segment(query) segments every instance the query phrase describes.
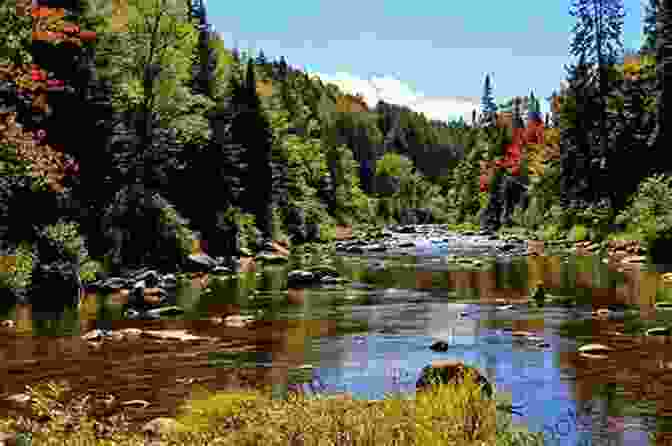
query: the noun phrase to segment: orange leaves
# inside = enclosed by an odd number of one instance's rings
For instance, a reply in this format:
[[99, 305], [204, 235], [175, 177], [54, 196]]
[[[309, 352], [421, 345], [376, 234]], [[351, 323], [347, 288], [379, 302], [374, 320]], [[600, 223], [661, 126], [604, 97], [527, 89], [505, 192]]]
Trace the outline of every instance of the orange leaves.
[[345, 94], [345, 95], [337, 97], [336, 104], [336, 110], [339, 112], [351, 113], [358, 112], [364, 112], [368, 111], [368, 107], [361, 96], [354, 96], [349, 94]]
[[63, 17], [65, 14], [65, 10], [62, 8], [54, 8], [38, 7], [32, 9], [31, 13], [32, 17], [38, 18], [39, 17]]

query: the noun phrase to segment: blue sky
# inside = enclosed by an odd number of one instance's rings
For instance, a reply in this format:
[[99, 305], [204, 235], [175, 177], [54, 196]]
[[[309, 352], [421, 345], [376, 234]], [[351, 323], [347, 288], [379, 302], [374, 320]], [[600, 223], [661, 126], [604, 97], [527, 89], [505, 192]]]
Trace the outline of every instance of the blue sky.
[[[373, 78], [377, 87], [384, 86], [383, 96], [391, 101], [434, 105], [433, 113], [440, 116], [451, 103], [448, 99], [456, 96], [480, 99], [485, 73], [492, 73], [496, 101], [500, 102], [514, 95], [529, 94], [531, 88], [537, 97], [546, 98], [565, 76], [563, 65], [569, 63], [568, 50], [570, 32], [575, 20], [568, 14], [570, 0], [517, 0], [510, 2], [490, 0], [470, 1], [422, 0], [412, 1], [384, 0], [291, 0], [287, 2], [208, 0], [207, 5], [210, 22], [223, 37], [226, 46], [255, 51], [262, 48], [269, 59], [284, 55], [289, 64], [300, 66], [346, 89], [363, 90], [372, 85], [363, 82]], [[641, 28], [641, 0], [625, 0], [624, 47], [639, 48]], [[548, 111], [548, 102], [541, 100], [542, 111]]]

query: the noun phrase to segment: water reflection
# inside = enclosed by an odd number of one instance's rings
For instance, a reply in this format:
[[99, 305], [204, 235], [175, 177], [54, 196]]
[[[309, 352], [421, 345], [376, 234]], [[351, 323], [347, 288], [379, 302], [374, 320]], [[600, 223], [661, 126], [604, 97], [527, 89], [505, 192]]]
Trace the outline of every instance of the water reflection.
[[[387, 257], [383, 268], [367, 268], [366, 262], [336, 257], [332, 265], [347, 279], [370, 285], [373, 289], [347, 287], [286, 289], [286, 268], [251, 267], [241, 279], [219, 279], [201, 275], [179, 290], [175, 302], [186, 310], [183, 316], [153, 321], [125, 321], [119, 316], [125, 295], [86, 295], [77, 309], [47, 320], [29, 305], [18, 305], [5, 315], [16, 322], [0, 340], [0, 390], [4, 395], [24, 391], [23, 386], [45, 378], [68, 378], [76, 389], [94, 389], [119, 394], [120, 399], [145, 399], [153, 404], [137, 417], [171, 415], [190, 389], [183, 381], [190, 378], [212, 389], [229, 389], [241, 385], [272, 384], [277, 395], [284, 396], [294, 386], [293, 372], [310, 363], [315, 366], [314, 374], [331, 390], [349, 391], [357, 398], [380, 398], [391, 391], [413, 392], [420, 369], [434, 359], [458, 359], [479, 366], [501, 391], [510, 392], [513, 402], [526, 402], [525, 416], [515, 420], [558, 437], [566, 432], [566, 416], [579, 414], [586, 403], [593, 404], [590, 432], [566, 434], [567, 444], [574, 444], [583, 437], [618, 444], [640, 441], [642, 433], [652, 422], [646, 417], [672, 415], [672, 406], [667, 401], [672, 355], [670, 337], [623, 334], [626, 323], [618, 318], [591, 319], [591, 311], [601, 308], [635, 307], [643, 320], [665, 319], [666, 314], [655, 309], [656, 296], [665, 290], [660, 274], [640, 267], [624, 267], [602, 262], [596, 256], [573, 256], [565, 262], [558, 256], [544, 255], [543, 247], [536, 246], [537, 256], [492, 264], [487, 268], [453, 270], [447, 265], [421, 257]], [[79, 336], [96, 328], [128, 328], [185, 330], [205, 340], [180, 344], [143, 340], [133, 343], [104, 343], [96, 348]], [[553, 305], [540, 309], [526, 305], [530, 288], [540, 280], [553, 296], [575, 297], [577, 308], [565, 308]], [[613, 346], [616, 351], [604, 360], [590, 360], [576, 354], [578, 345], [591, 342]], [[212, 366], [213, 354], [232, 351], [253, 355], [234, 370]], [[226, 318], [233, 315], [252, 315], [258, 320], [249, 327], [227, 326]], [[569, 320], [585, 324], [582, 335], [560, 336], [560, 327]], [[440, 338], [451, 346], [446, 353], [434, 353], [427, 347]], [[672, 430], [660, 421], [652, 428], [662, 437]], [[511, 334], [524, 331], [540, 338], [538, 343]], [[515, 304], [510, 310], [497, 309], [506, 303]], [[622, 426], [640, 426], [631, 432]], [[639, 405], [642, 400], [653, 403], [646, 407]]]

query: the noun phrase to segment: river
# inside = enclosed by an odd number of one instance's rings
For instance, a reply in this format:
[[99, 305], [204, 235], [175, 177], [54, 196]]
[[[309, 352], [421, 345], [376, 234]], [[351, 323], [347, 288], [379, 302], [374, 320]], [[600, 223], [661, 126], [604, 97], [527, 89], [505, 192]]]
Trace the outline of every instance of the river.
[[[145, 408], [126, 407], [129, 416], [143, 421], [157, 416], [173, 416], [194, 383], [214, 390], [224, 390], [247, 384], [272, 384], [277, 394], [299, 386], [306, 392], [350, 392], [357, 398], [378, 399], [391, 392], [413, 393], [421, 368], [436, 359], [458, 359], [477, 367], [516, 405], [523, 405], [522, 415], [514, 415], [513, 421], [545, 434], [550, 444], [648, 445], [665, 444], [672, 436], [672, 424], [667, 422], [672, 406], [668, 385], [672, 383], [672, 350], [669, 336], [643, 336], [631, 327], [640, 320], [650, 325], [669, 325], [672, 311], [655, 310], [655, 297], [661, 286], [661, 271], [647, 271], [647, 267], [617, 268], [595, 256], [478, 257], [482, 266], [449, 262], [445, 257], [455, 251], [455, 244], [417, 245], [405, 252], [334, 256], [328, 262], [352, 284], [285, 290], [287, 273], [295, 265], [259, 267], [239, 278], [210, 278], [207, 284], [195, 281], [179, 289], [176, 303], [185, 309], [185, 314], [152, 321], [121, 320], [120, 306], [108, 297], [89, 295], [87, 303], [55, 320], [42, 320], [27, 306], [8, 307], [1, 319], [16, 319], [15, 329], [6, 328], [0, 340], [0, 410], [3, 415], [21, 413], [6, 397], [24, 391], [24, 386], [48, 379], [66, 380], [74, 390], [116, 395], [117, 401], [144, 400], [151, 404]], [[100, 327], [183, 330], [199, 338], [181, 342], [148, 340], [90, 343], [80, 336]], [[577, 298], [576, 306], [548, 304], [541, 309], [525, 303], [530, 285], [542, 280], [552, 296]], [[251, 327], [228, 327], [212, 317], [232, 314], [251, 315], [258, 321]], [[580, 356], [579, 346], [591, 343], [606, 344], [614, 349], [606, 358]], [[434, 352], [428, 347], [440, 339], [450, 344], [446, 352]], [[593, 317], [594, 310], [612, 307], [608, 317]], [[518, 331], [529, 331], [533, 338], [512, 336]]]

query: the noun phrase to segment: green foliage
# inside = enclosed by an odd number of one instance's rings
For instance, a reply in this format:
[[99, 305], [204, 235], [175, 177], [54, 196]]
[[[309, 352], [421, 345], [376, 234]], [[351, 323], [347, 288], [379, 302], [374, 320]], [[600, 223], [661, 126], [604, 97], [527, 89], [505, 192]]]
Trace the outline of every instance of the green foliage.
[[[236, 218], [240, 239], [240, 247], [252, 250], [255, 246], [256, 242], [256, 220], [254, 215], [247, 213], [239, 213]], [[237, 213], [237, 210], [231, 210]]]
[[327, 157], [329, 164], [334, 167], [335, 177], [333, 177], [336, 194], [336, 218], [338, 223], [343, 224], [349, 223], [352, 217], [357, 217], [362, 213], [367, 213], [369, 209], [369, 204], [368, 199], [360, 187], [360, 182], [358, 173], [359, 167], [358, 163], [354, 160], [352, 152], [347, 146], [340, 145], [331, 149], [328, 153]]
[[61, 219], [56, 223], [48, 226], [37, 232], [47, 238], [59, 251], [63, 253], [66, 257], [81, 260], [86, 256], [81, 254], [83, 254], [84, 242], [79, 232], [78, 224], [71, 222], [67, 222]]
[[666, 246], [672, 237], [672, 176], [661, 174], [647, 178], [641, 182], [636, 193], [629, 199], [629, 206], [616, 217], [616, 223], [625, 224], [627, 232], [636, 233], [646, 242], [652, 252], [657, 250], [657, 246]]
[[559, 225], [555, 224], [549, 224], [543, 226], [542, 230], [540, 231], [541, 239], [547, 241], [562, 239], [563, 233]]
[[384, 175], [396, 177], [401, 177], [410, 175], [413, 170], [413, 164], [411, 160], [404, 156], [394, 152], [387, 152], [382, 158], [377, 161], [376, 168], [376, 175]]
[[[189, 21], [185, 4], [174, 0], [131, 0], [128, 4], [128, 31], [121, 33], [107, 33], [102, 36], [96, 51], [101, 77], [113, 80], [115, 85], [113, 103], [118, 111], [134, 109], [143, 104], [158, 114], [162, 127], [176, 128], [178, 141], [183, 144], [192, 142], [202, 143], [209, 138], [209, 125], [203, 114], [214, 106], [214, 102], [200, 95], [193, 95], [189, 85], [192, 74], [191, 69], [195, 59], [194, 50], [198, 43], [198, 32]], [[144, 84], [145, 67], [156, 63], [160, 68], [157, 78], [148, 85]]]
[[273, 240], [280, 240], [286, 237], [286, 235], [283, 226], [282, 217], [279, 209], [273, 207], [272, 213], [272, 217], [271, 226], [272, 236]]
[[18, 158], [18, 153], [16, 145], [12, 144], [0, 143], [0, 175], [5, 176], [26, 176], [30, 174], [30, 163]]
[[175, 230], [177, 235], [176, 240], [179, 249], [183, 256], [187, 256], [191, 253], [194, 234], [178, 213], [176, 209], [171, 205], [161, 207], [160, 212], [160, 222], [165, 226]]
[[7, 271], [0, 272], [0, 287], [7, 288], [14, 290], [22, 289], [26, 289], [30, 286], [32, 279], [32, 273], [34, 265], [37, 260], [37, 254], [35, 248], [30, 244], [26, 242], [19, 243], [14, 252], [9, 254], [15, 256], [15, 263], [9, 267]]
[[320, 180], [324, 176], [328, 174], [327, 158], [320, 141], [316, 139], [299, 137], [300, 136], [290, 135], [282, 140], [287, 157], [287, 161], [289, 170], [288, 174], [290, 182], [289, 187], [289, 197], [291, 202], [315, 197]]
[[576, 242], [586, 240], [588, 233], [586, 226], [581, 224], [575, 224], [571, 229], [569, 233], [569, 240]]
[[484, 154], [489, 150], [490, 146], [487, 142], [481, 141], [458, 165], [454, 172], [454, 181], [456, 192], [455, 196], [458, 222], [463, 222], [477, 214], [481, 207], [479, 194], [480, 188], [479, 184], [480, 172], [480, 161], [484, 159]]
[[104, 267], [102, 262], [96, 261], [91, 259], [87, 259], [81, 264], [80, 269], [80, 277], [83, 283], [88, 283], [92, 282], [96, 280], [96, 273], [104, 271]]
[[[532, 229], [537, 229], [543, 222], [548, 211], [555, 205], [559, 210], [560, 187], [560, 180], [561, 172], [559, 162], [554, 162], [545, 168], [543, 175], [532, 179], [529, 195], [530, 201], [523, 220], [527, 228]], [[560, 214], [554, 221], [558, 221], [562, 214]]]
[[0, 64], [5, 65], [12, 64], [17, 65], [28, 64], [32, 63], [32, 56], [31, 52], [32, 44], [32, 18], [29, 14], [17, 15], [17, 7], [15, 1], [5, 1], [0, 4]]

